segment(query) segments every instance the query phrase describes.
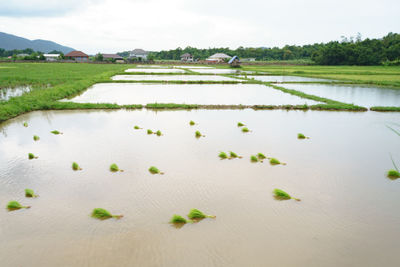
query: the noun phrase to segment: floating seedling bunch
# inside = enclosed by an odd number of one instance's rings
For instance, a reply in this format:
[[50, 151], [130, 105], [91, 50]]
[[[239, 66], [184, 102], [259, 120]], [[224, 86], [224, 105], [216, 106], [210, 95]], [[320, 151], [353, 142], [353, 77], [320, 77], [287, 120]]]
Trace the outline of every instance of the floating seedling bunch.
[[246, 127], [243, 127], [242, 130], [243, 133], [247, 133], [251, 131]]
[[134, 129], [137, 130], [142, 129], [142, 128], [136, 125], [135, 124]]
[[269, 158], [269, 161], [271, 165], [286, 165], [286, 163], [280, 162], [278, 159], [274, 158]]
[[192, 119], [189, 123], [190, 126], [194, 126], [196, 124]]
[[187, 219], [185, 218], [180, 215], [174, 214], [169, 222], [175, 225], [182, 225], [188, 223], [198, 222], [206, 218], [216, 218], [216, 216], [212, 215], [207, 215], [197, 209], [192, 209], [187, 216], [190, 219]]
[[32, 153], [28, 153], [28, 158], [31, 159], [36, 159], [39, 158]]
[[258, 152], [257, 157], [262, 163], [265, 158], [266, 160], [266, 157], [263, 153], [259, 153]]
[[258, 162], [259, 160], [257, 156], [253, 155], [250, 156], [250, 161], [254, 163]]
[[159, 130], [156, 131], [158, 132], [154, 133], [158, 136], [162, 136], [163, 135], [161, 131]]
[[37, 195], [36, 195], [32, 189], [25, 189], [25, 196], [31, 198], [35, 198], [39, 196]]
[[228, 154], [224, 152], [220, 152], [218, 156], [221, 158], [219, 159], [228, 159], [243, 158], [240, 156], [238, 156], [235, 152], [231, 151], [229, 153], [229, 157]]
[[40, 139], [40, 137], [36, 135], [34, 135], [33, 138], [34, 141], [39, 141]]
[[79, 165], [78, 163], [74, 162], [72, 164], [72, 169], [75, 171], [82, 170], [82, 169]]
[[109, 168], [111, 172], [118, 172], [118, 171], [122, 172], [124, 171], [118, 168], [120, 167], [116, 166], [118, 165], [114, 163], [110, 165], [110, 168]]
[[298, 139], [308, 139], [310, 138], [301, 133], [298, 133], [297, 136]]
[[170, 222], [170, 223], [175, 224], [185, 224], [189, 222], [191, 223], [192, 221], [189, 220], [189, 221], [183, 217], [179, 215], [174, 214], [171, 219]]
[[157, 167], [153, 166], [152, 165], [149, 169], [149, 172], [152, 174], [159, 174], [163, 175], [164, 173], [165, 172], [161, 172]]
[[228, 155], [224, 152], [220, 152], [218, 156], [221, 158], [219, 159], [227, 159], [228, 157]]
[[278, 200], [286, 200], [293, 199], [297, 201], [300, 201], [300, 199], [292, 197], [286, 192], [280, 189], [274, 189], [273, 194], [274, 192], [274, 197]]
[[52, 134], [57, 135], [63, 134], [64, 133], [57, 131], [59, 130], [55, 130], [51, 131]]
[[26, 122], [24, 122], [23, 125], [24, 127], [28, 127], [28, 123]]
[[149, 135], [155, 133], [150, 129], [148, 129], [147, 131], [147, 135], [148, 133]]
[[398, 170], [392, 169], [388, 171], [387, 174], [388, 177], [393, 179], [393, 178], [395, 179], [400, 178], [400, 172]]
[[205, 137], [205, 135], [202, 135], [200, 131], [196, 131], [195, 134], [195, 136], [196, 138]]
[[30, 208], [30, 206], [25, 206], [21, 205], [18, 201], [10, 201], [9, 203], [8, 201], [7, 208], [10, 212], [11, 211], [25, 208], [26, 209]]
[[246, 126], [244, 123], [240, 122], [239, 123], [238, 121], [237, 126], [240, 127]]
[[113, 218], [119, 219], [123, 217], [123, 215], [114, 215], [112, 214], [108, 211], [102, 208], [95, 208], [92, 212], [92, 217], [95, 218], [102, 220]]

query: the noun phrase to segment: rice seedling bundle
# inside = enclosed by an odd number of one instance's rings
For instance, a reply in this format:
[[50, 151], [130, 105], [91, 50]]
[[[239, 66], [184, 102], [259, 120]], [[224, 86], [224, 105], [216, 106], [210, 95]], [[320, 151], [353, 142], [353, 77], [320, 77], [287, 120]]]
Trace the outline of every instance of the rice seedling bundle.
[[34, 141], [38, 141], [40, 139], [39, 136], [35, 135], [34, 134], [33, 139]]
[[400, 178], [400, 172], [396, 170], [392, 169], [388, 171], [387, 176], [391, 178]]
[[26, 197], [30, 197], [34, 198], [39, 196], [37, 195], [36, 195], [32, 189], [25, 189], [25, 195]]
[[173, 215], [170, 221], [170, 223], [177, 224], [186, 224], [188, 221], [183, 217], [179, 215], [175, 215], [177, 214]]
[[277, 199], [284, 200], [293, 199], [297, 201], [300, 201], [300, 199], [292, 197], [286, 192], [280, 189], [274, 189], [273, 194], [274, 192], [274, 194]]
[[246, 125], [241, 122], [238, 122], [237, 125], [238, 127], [242, 127]]
[[28, 123], [26, 122], [24, 122], [23, 125], [24, 127], [28, 127]]
[[36, 159], [39, 157], [37, 157], [32, 153], [28, 153], [28, 158], [31, 159]]
[[162, 133], [159, 129], [156, 133], [157, 136], [161, 136], [162, 134]]
[[220, 152], [219, 155], [220, 158], [223, 159], [227, 159], [228, 157], [226, 153], [224, 152]]
[[157, 167], [153, 166], [152, 165], [149, 169], [149, 172], [153, 174], [164, 174], [164, 173], [160, 171]]
[[148, 129], [147, 132], [147, 134], [153, 134], [153, 131], [150, 129]]
[[104, 209], [100, 208], [95, 208], [92, 212], [92, 217], [103, 220], [111, 218], [114, 218], [119, 219], [123, 217], [123, 215], [113, 215], [108, 211]]
[[263, 153], [258, 153], [257, 155], [258, 159], [262, 160], [267, 158], [266, 157]]
[[123, 172], [123, 170], [120, 170], [118, 166], [116, 166], [118, 165], [114, 163], [110, 165], [110, 171], [112, 172], [116, 172], [120, 171]]
[[231, 151], [228, 153], [230, 154], [230, 158], [242, 158], [242, 157], [237, 155], [235, 152]]
[[56, 135], [63, 134], [57, 130], [53, 130], [53, 131], [50, 132], [54, 134]]
[[200, 131], [196, 131], [195, 133], [195, 137], [197, 137], [198, 138], [203, 136], [203, 137], [205, 136], [201, 134]]
[[82, 168], [77, 164], [79, 163], [73, 162], [72, 165], [72, 169], [76, 171], [78, 170], [82, 170]]
[[280, 165], [278, 164], [286, 165], [286, 163], [283, 163], [278, 160], [279, 159], [274, 158], [270, 158], [270, 164], [275, 165]]
[[139, 130], [137, 129], [142, 129], [138, 126], [136, 125], [135, 124], [134, 129]]
[[200, 211], [201, 210], [195, 209], [191, 209], [188, 215], [189, 220], [190, 219], [194, 220], [198, 219], [196, 220], [207, 218], [215, 218], [216, 216], [211, 215], [207, 215]]
[[243, 127], [242, 130], [242, 132], [246, 133], [250, 131], [247, 127]]
[[191, 126], [195, 125], [195, 122], [191, 120], [189, 123]]
[[19, 202], [15, 201], [10, 201], [7, 205], [7, 209], [10, 210], [15, 210], [25, 208], [27, 209], [31, 207], [29, 206], [22, 206]]
[[259, 161], [257, 157], [258, 156], [252, 155], [250, 157], [251, 162], [258, 162]]

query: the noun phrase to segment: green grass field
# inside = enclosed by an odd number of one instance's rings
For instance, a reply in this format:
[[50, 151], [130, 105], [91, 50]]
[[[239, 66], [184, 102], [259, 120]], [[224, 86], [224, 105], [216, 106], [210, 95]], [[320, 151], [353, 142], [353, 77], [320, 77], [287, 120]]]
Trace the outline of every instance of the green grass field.
[[[15, 97], [5, 102], [0, 102], [0, 122], [17, 116], [24, 113], [36, 110], [63, 109], [95, 109], [142, 108], [142, 105], [127, 105], [123, 106], [114, 104], [83, 104], [68, 102], [58, 102], [58, 100], [71, 97], [82, 92], [95, 83], [106, 82], [111, 82], [110, 77], [119, 73], [123, 73], [125, 69], [135, 67], [134, 65], [116, 64], [90, 64], [68, 63], [0, 63], [0, 89], [5, 88], [30, 85], [34, 90], [19, 97]], [[300, 66], [274, 65], [258, 66], [251, 65], [243, 66], [240, 70], [250, 70], [282, 75], [293, 75], [337, 79], [344, 80], [351, 83], [382, 85], [400, 88], [400, 67], [367, 67], [337, 66], [333, 67], [327, 66]], [[293, 90], [289, 90], [279, 87], [273, 88], [305, 98], [317, 100], [326, 103], [308, 107], [287, 106], [283, 108], [292, 109], [300, 108], [305, 109], [348, 110], [356, 110], [363, 111], [367, 109], [328, 99], [324, 99]], [[161, 108], [193, 108], [193, 105], [166, 104]], [[399, 108], [391, 108], [387, 111], [398, 111]], [[220, 108], [235, 108], [233, 105]], [[376, 110], [382, 111], [386, 108], [380, 107]], [[255, 81], [246, 81], [251, 84]], [[282, 108], [282, 106], [276, 106], [275, 108]], [[269, 106], [264, 108], [274, 108]], [[205, 81], [200, 83], [209, 83]], [[268, 83], [261, 84], [270, 85]]]

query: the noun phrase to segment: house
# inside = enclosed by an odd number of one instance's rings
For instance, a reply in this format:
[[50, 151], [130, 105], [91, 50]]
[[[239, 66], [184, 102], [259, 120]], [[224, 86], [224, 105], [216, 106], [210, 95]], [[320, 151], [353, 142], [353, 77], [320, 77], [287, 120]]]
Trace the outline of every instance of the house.
[[120, 56], [116, 54], [102, 54], [103, 58], [103, 60], [111, 60], [116, 62], [117, 63], [123, 63], [125, 62], [123, 57]]
[[256, 61], [256, 58], [242, 58], [241, 61], [244, 62], [252, 62]]
[[181, 61], [186, 62], [193, 62], [193, 57], [190, 53], [186, 53], [182, 55], [181, 56]]
[[61, 54], [43, 54], [44, 58], [45, 56], [46, 61], [57, 61], [59, 59], [60, 55]]
[[129, 52], [129, 58], [132, 59], [136, 59], [140, 61], [147, 61], [148, 52], [142, 49], [135, 49]]
[[227, 59], [229, 59], [232, 57], [228, 55], [223, 53], [217, 53], [213, 55], [206, 59], [206, 61], [213, 62], [223, 62]]
[[66, 60], [67, 59], [74, 60], [80, 62], [88, 62], [89, 56], [86, 54], [80, 51], [72, 51], [65, 55]]
[[228, 65], [229, 63], [231, 67], [240, 67], [239, 62], [240, 64], [240, 60], [238, 56], [235, 56], [233, 57], [229, 60]]

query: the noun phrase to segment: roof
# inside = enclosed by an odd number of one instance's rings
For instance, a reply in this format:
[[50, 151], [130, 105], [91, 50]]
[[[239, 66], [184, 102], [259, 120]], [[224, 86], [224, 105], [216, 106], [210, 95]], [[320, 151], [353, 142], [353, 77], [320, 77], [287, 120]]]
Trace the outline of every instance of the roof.
[[61, 55], [59, 54], [43, 54], [44, 57], [58, 57]]
[[191, 57], [193, 56], [189, 53], [186, 53], [180, 56], [182, 57], [180, 58], [185, 57]]
[[122, 59], [124, 58], [116, 54], [102, 54], [104, 59], [108, 58], [117, 59]]
[[69, 52], [69, 53], [64, 56], [66, 57], [88, 57], [88, 55], [80, 51], [73, 51]]
[[135, 49], [130, 52], [131, 54], [140, 55], [147, 55], [148, 53], [148, 52], [142, 49]]
[[230, 64], [236, 60], [240, 61], [241, 60], [237, 57], [239, 56], [235, 56], [231, 58], [228, 63]]
[[209, 57], [211, 59], [219, 59], [230, 58], [232, 57], [224, 53], [217, 53]]

